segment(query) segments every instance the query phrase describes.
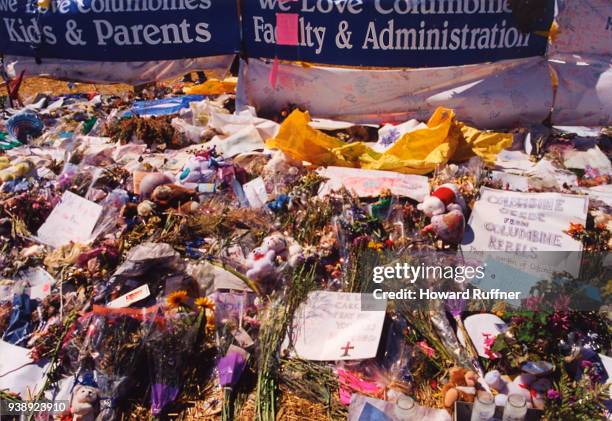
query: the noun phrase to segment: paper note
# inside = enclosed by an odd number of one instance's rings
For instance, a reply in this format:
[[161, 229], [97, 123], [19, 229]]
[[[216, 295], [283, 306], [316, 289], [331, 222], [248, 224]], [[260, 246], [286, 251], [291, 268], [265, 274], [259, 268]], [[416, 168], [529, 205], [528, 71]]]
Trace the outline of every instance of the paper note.
[[262, 177], [258, 177], [243, 185], [243, 189], [249, 203], [252, 208], [258, 209], [263, 207], [268, 200], [268, 196], [265, 184]]
[[107, 304], [107, 307], [114, 308], [121, 308], [128, 307], [132, 304], [144, 299], [150, 296], [150, 290], [148, 284], [145, 284], [123, 295]]
[[374, 170], [368, 170], [340, 167], [328, 167], [319, 169], [318, 173], [329, 180], [322, 184], [319, 191], [321, 197], [345, 187], [350, 191], [354, 191], [359, 197], [377, 197], [383, 190], [388, 189], [395, 195], [408, 197], [421, 202], [429, 193], [429, 185], [427, 177], [418, 175], [401, 174], [394, 172]]
[[283, 45], [298, 46], [298, 13], [276, 13], [276, 27], [277, 45]]
[[103, 207], [93, 202], [87, 200], [67, 190], [63, 195], [60, 203], [56, 205], [45, 222], [39, 229], [37, 235], [38, 239], [43, 243], [55, 247], [60, 247], [73, 241], [74, 242], [86, 243], [93, 239], [92, 234], [94, 228], [102, 212]]
[[373, 310], [363, 311], [361, 305], [362, 295], [358, 293], [350, 293], [323, 291], [314, 291], [309, 294], [306, 302], [299, 307], [294, 318], [293, 331], [293, 340], [296, 356], [303, 359], [321, 361], [346, 360], [355, 360], [375, 357], [381, 335], [385, 314], [385, 302], [381, 300], [379, 304], [383, 307], [379, 310]]

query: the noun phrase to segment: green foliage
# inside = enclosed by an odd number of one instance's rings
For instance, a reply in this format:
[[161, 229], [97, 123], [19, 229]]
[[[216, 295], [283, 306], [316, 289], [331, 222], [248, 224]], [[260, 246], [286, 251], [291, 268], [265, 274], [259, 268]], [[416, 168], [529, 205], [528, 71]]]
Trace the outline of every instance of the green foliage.
[[551, 421], [563, 420], [586, 421], [606, 420], [604, 403], [609, 397], [609, 385], [603, 385], [593, 381], [591, 375], [590, 369], [586, 369], [583, 375], [579, 381], [573, 380], [564, 368], [562, 371], [559, 381], [555, 383], [555, 389], [559, 393], [559, 397], [555, 399], [547, 399], [545, 410], [545, 419]]

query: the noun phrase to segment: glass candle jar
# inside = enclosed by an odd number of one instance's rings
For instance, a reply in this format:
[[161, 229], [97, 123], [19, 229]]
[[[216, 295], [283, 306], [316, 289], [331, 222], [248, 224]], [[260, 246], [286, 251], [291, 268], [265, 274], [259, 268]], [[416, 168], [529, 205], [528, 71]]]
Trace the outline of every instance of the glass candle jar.
[[521, 395], [515, 394], [511, 394], [508, 398], [505, 406], [502, 421], [524, 421], [526, 416], [527, 410], [527, 403], [525, 397]]
[[483, 391], [479, 391], [476, 396], [473, 406], [472, 412], [471, 421], [487, 421], [491, 420], [494, 416], [496, 407], [494, 398], [492, 394]]
[[417, 421], [416, 414], [417, 416], [418, 407], [414, 399], [410, 397], [405, 395], [401, 395], [397, 400], [394, 413], [398, 421]]

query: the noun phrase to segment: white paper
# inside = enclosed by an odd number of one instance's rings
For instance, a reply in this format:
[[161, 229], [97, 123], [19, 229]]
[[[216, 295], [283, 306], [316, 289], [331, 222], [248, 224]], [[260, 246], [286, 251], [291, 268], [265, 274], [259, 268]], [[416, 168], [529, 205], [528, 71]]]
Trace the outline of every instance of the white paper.
[[[299, 307], [294, 318], [293, 331], [293, 340], [296, 356], [303, 359], [319, 361], [354, 360], [373, 358], [376, 354], [382, 331], [385, 314], [384, 310], [361, 311], [361, 305], [362, 295], [358, 293], [349, 293], [325, 291], [314, 291], [309, 294], [306, 302]], [[384, 306], [385, 302], [381, 300], [380, 304]]]
[[263, 178], [262, 177], [258, 177], [243, 185], [243, 190], [251, 207], [257, 209], [262, 208], [268, 200], [268, 196]]
[[103, 207], [93, 202], [87, 200], [67, 190], [63, 195], [60, 203], [56, 205], [45, 222], [39, 229], [37, 234], [38, 240], [45, 244], [55, 247], [60, 247], [71, 242], [87, 243], [92, 240], [92, 232], [102, 212]]
[[582, 188], [581, 192], [588, 194], [591, 198], [602, 201], [608, 206], [612, 206], [612, 183], [607, 185], [602, 185], [589, 188]]
[[226, 158], [230, 158], [241, 153], [244, 153], [264, 149], [264, 142], [261, 136], [255, 126], [252, 125], [246, 126], [228, 137], [215, 136], [211, 141], [204, 145], [208, 148], [216, 147], [216, 151], [222, 154]]
[[491, 178], [493, 181], [497, 181], [503, 183], [504, 189], [506, 186], [511, 190], [523, 191], [524, 192], [529, 190], [528, 182], [528, 178], [523, 176], [507, 173], [499, 171], [492, 171]]
[[45, 380], [45, 375], [50, 364], [47, 364], [41, 367], [35, 364], [28, 355], [30, 351], [29, 349], [16, 346], [7, 342], [0, 340], [0, 390], [8, 390], [12, 392], [19, 393], [22, 399], [33, 397], [38, 393], [44, 384]]
[[422, 201], [429, 193], [430, 189], [427, 177], [418, 175], [403, 174], [395, 172], [374, 170], [369, 170], [340, 167], [328, 167], [319, 169], [318, 173], [329, 180], [322, 184], [319, 191], [319, 196], [324, 196], [332, 192], [340, 189], [344, 186], [350, 191], [354, 191], [359, 197], [376, 197], [385, 189], [389, 189], [392, 194], [411, 198], [417, 201]]
[[[484, 341], [488, 338], [495, 338], [498, 334], [503, 333], [507, 330], [507, 326], [505, 322], [496, 315], [486, 313], [484, 314], [480, 314], [468, 316], [464, 321], [464, 325], [479, 355], [484, 358], [488, 359], [490, 358], [486, 351], [487, 347]], [[465, 346], [465, 339], [462, 331], [458, 328], [457, 332], [457, 336], [461, 344]]]

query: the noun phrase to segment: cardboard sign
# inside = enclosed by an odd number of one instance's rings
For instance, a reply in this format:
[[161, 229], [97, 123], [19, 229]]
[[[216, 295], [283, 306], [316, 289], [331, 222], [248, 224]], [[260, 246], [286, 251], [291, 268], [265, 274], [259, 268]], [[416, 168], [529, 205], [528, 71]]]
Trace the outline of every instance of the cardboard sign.
[[[371, 358], [376, 355], [385, 316], [385, 310], [363, 311], [361, 305], [362, 295], [358, 293], [350, 293], [323, 291], [314, 291], [309, 294], [306, 302], [299, 307], [294, 318], [293, 331], [293, 342], [296, 356], [303, 359], [319, 361], [352, 360]], [[387, 304], [381, 300], [381, 304]]]
[[[498, 260], [502, 257], [505, 265], [526, 273], [536, 275], [549, 275], [554, 272], [567, 271], [576, 277], [579, 272], [582, 244], [564, 232], [569, 229], [571, 223], [585, 225], [588, 207], [588, 197], [555, 193], [526, 193], [496, 190], [482, 187], [480, 198], [474, 206], [462, 244], [462, 250], [467, 253], [482, 253], [488, 259]], [[499, 276], [495, 276], [496, 282], [502, 282]], [[517, 276], [508, 273], [510, 279]], [[504, 289], [508, 290], [507, 284]]]
[[355, 192], [359, 197], [374, 197], [379, 195], [385, 189], [389, 189], [393, 195], [405, 196], [418, 201], [422, 201], [429, 193], [429, 185], [427, 177], [418, 175], [410, 175], [386, 171], [357, 169], [353, 168], [335, 167], [319, 168], [318, 173], [329, 180], [322, 184], [319, 191], [319, 196], [324, 196], [343, 187]]
[[37, 235], [39, 241], [56, 248], [72, 242], [86, 243], [93, 239], [92, 234], [94, 228], [102, 212], [103, 207], [95, 203], [85, 199], [67, 190], [63, 195], [60, 203], [54, 208], [45, 222], [39, 229]]

